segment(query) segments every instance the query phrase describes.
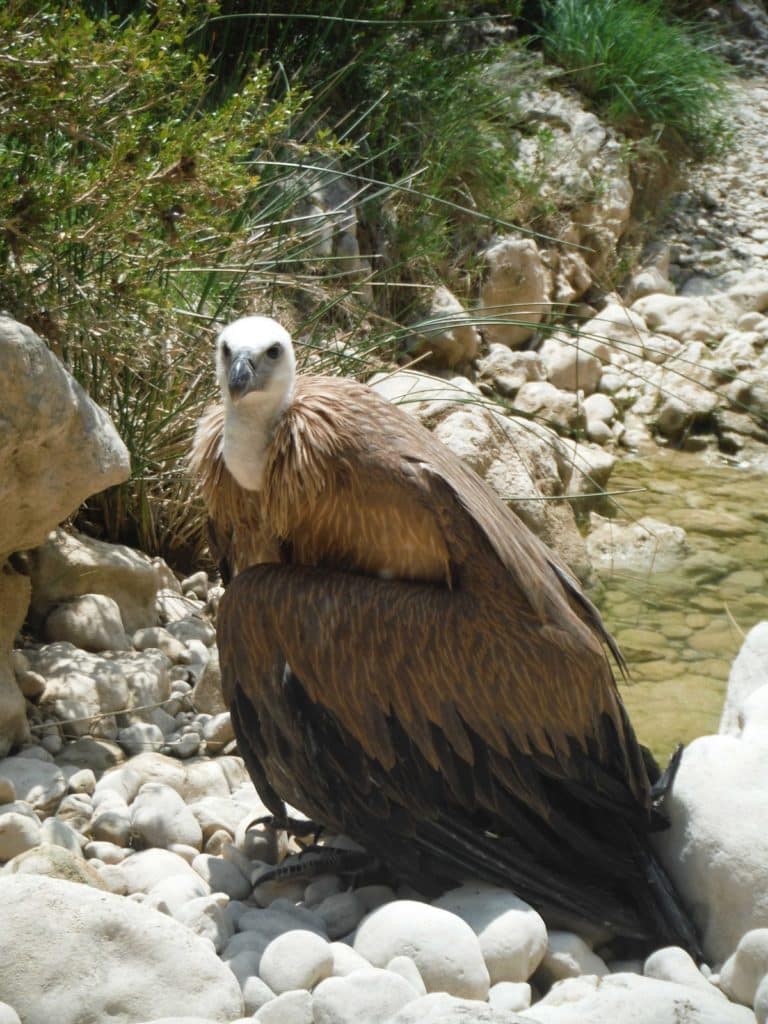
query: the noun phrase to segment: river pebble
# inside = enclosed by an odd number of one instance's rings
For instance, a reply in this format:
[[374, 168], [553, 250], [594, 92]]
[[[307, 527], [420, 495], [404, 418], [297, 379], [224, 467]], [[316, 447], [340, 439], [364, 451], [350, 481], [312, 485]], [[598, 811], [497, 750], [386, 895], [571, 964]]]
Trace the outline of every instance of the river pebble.
[[278, 936], [267, 945], [262, 955], [258, 972], [263, 980], [277, 995], [292, 989], [311, 989], [320, 981], [329, 976], [333, 967], [333, 956], [327, 941], [313, 932], [300, 930], [293, 930]]

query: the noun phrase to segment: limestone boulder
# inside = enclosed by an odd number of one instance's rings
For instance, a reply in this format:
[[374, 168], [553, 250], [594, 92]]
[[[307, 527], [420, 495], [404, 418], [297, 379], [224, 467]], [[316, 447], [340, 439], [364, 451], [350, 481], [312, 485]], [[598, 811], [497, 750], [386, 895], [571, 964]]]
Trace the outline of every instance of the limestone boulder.
[[768, 685], [754, 692], [742, 706], [743, 728], [741, 737], [718, 735], [700, 737], [686, 747], [672, 790], [665, 800], [665, 811], [670, 819], [670, 828], [655, 839], [666, 868], [699, 927], [706, 956], [715, 964], [730, 956], [747, 930], [768, 928], [768, 834], [765, 827], [765, 809], [768, 804], [768, 778], [765, 767], [768, 756]]
[[740, 736], [743, 723], [743, 706], [746, 699], [758, 689], [768, 685], [768, 622], [763, 621], [755, 625], [747, 635], [731, 667], [724, 706], [719, 728], [719, 733], [735, 736]]
[[88, 496], [126, 480], [130, 474], [129, 456], [108, 415], [95, 404], [43, 342], [30, 329], [5, 316], [0, 316], [0, 383], [4, 397], [0, 429], [0, 525], [0, 565], [10, 553], [41, 545], [50, 531], [75, 510]]
[[42, 621], [54, 606], [86, 594], [103, 594], [113, 599], [118, 605], [125, 630], [131, 634], [142, 628], [157, 625], [160, 621], [155, 599], [162, 584], [162, 572], [157, 562], [140, 552], [123, 545], [114, 545], [79, 534], [59, 529], [50, 534], [42, 544], [29, 554], [29, 570], [32, 583], [31, 613]]
[[630, 1024], [683, 1024], [755, 1024], [752, 1010], [723, 1001], [717, 992], [709, 993], [698, 988], [627, 973], [617, 973], [603, 977], [592, 975], [570, 978], [556, 984], [544, 998], [520, 1014], [521, 1019], [537, 1024]]
[[505, 237], [492, 244], [484, 253], [488, 273], [482, 290], [478, 312], [483, 318], [482, 328], [487, 341], [515, 348], [533, 336], [538, 326], [549, 314], [551, 307], [552, 282], [550, 273], [535, 242], [531, 239]]
[[498, 393], [506, 397], [514, 396], [521, 386], [530, 381], [545, 380], [545, 372], [540, 355], [532, 351], [513, 350], [502, 344], [492, 343], [488, 355], [477, 361], [478, 377], [481, 381], [488, 381]]
[[31, 590], [28, 578], [16, 572], [7, 564], [0, 564], [0, 757], [6, 756], [12, 748], [24, 742], [30, 737], [24, 696], [17, 682], [12, 654], [15, 638], [25, 619], [29, 603]]
[[27, 1024], [81, 1024], [86, 1020], [128, 1024], [176, 1015], [191, 1007], [205, 1019], [223, 1024], [243, 1015], [243, 1000], [235, 975], [218, 959], [210, 942], [168, 916], [112, 894], [81, 885], [40, 876], [18, 875], [0, 878], [0, 990]]
[[424, 318], [413, 326], [414, 337], [408, 348], [415, 355], [430, 353], [431, 359], [436, 366], [454, 367], [466, 364], [474, 359], [479, 350], [481, 338], [472, 318], [453, 293], [443, 286], [439, 286], [432, 292], [428, 309]]

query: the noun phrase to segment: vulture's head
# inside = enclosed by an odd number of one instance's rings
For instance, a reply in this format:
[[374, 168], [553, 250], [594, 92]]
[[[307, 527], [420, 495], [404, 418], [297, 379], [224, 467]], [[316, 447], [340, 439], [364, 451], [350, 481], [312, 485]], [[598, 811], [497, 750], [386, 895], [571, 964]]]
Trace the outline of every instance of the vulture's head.
[[290, 404], [295, 384], [295, 357], [289, 333], [272, 318], [251, 315], [227, 325], [218, 336], [216, 344], [216, 372], [225, 412], [223, 454], [225, 463], [240, 484], [248, 489], [258, 489], [261, 485], [265, 451], [275, 422]]

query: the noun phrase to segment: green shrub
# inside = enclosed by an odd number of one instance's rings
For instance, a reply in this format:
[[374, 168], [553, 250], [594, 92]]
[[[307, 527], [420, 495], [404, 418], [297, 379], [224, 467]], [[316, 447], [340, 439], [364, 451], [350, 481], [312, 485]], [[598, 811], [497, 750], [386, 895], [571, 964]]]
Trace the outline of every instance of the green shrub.
[[588, 96], [627, 134], [657, 134], [680, 139], [700, 155], [716, 151], [728, 135], [722, 109], [728, 75], [726, 64], [715, 55], [700, 27], [668, 19], [661, 0], [548, 0], [544, 3], [541, 33], [545, 56], [565, 69], [574, 85]]

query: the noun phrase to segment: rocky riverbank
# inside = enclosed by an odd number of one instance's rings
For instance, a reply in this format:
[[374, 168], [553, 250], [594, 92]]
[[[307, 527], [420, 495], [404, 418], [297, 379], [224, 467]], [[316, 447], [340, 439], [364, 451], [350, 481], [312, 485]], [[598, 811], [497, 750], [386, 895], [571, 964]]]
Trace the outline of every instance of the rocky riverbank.
[[[430, 903], [410, 888], [354, 884], [350, 877], [328, 874], [306, 880], [260, 881], [272, 866], [298, 848], [256, 822], [266, 811], [234, 750], [229, 716], [219, 702], [213, 623], [220, 591], [201, 573], [180, 582], [158, 561], [141, 563], [154, 577], [154, 600], [136, 593], [137, 553], [57, 532], [38, 553], [37, 564], [57, 564], [56, 591], [73, 587], [84, 563], [95, 592], [55, 604], [44, 620], [47, 642], [28, 640], [12, 654], [16, 677], [31, 702], [31, 740], [0, 763], [0, 994], [0, 1021], [40, 1024], [94, 1021], [224, 1024], [254, 1020], [275, 1024], [410, 1024], [422, 1021], [563, 1024], [622, 1020], [631, 1010], [638, 1024], [672, 1022], [683, 1012], [692, 1024], [764, 1024], [768, 1009], [768, 871], [761, 815], [768, 667], [768, 624], [756, 628], [734, 667], [722, 735], [701, 738], [687, 750], [669, 806], [673, 827], [660, 840], [660, 850], [701, 926], [710, 965], [698, 966], [680, 949], [660, 950], [643, 962], [625, 962], [587, 921], [582, 936], [548, 927], [537, 912], [507, 891], [471, 881]], [[52, 602], [43, 576], [33, 576], [33, 605], [42, 615]], [[325, 837], [324, 843], [350, 846], [345, 837]]]

